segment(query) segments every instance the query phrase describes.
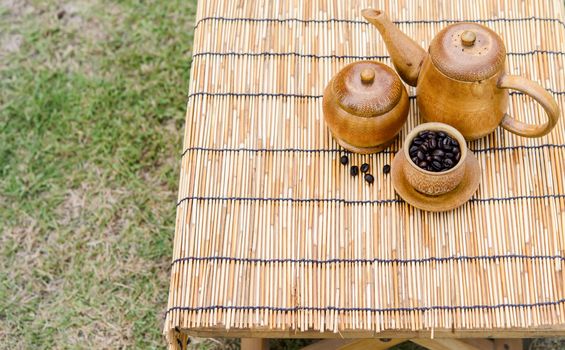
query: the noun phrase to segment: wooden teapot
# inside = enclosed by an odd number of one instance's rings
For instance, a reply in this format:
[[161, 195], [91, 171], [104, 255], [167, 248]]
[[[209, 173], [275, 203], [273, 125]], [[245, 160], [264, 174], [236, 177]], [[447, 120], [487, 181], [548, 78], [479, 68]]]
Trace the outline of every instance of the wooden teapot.
[[409, 109], [409, 100], [407, 91], [395, 71], [391, 68], [381, 63], [373, 61], [363, 61], [349, 64], [339, 71], [329, 82], [324, 92], [323, 101], [323, 109], [325, 121], [332, 134], [341, 146], [353, 152], [364, 154], [378, 152], [382, 150], [392, 143], [406, 121]]
[[[527, 137], [540, 137], [549, 133], [557, 123], [560, 113], [557, 103], [547, 91], [535, 82], [522, 77], [505, 74], [506, 50], [502, 39], [491, 29], [476, 23], [462, 22], [449, 25], [438, 33], [432, 41], [427, 52], [397, 28], [382, 11], [367, 9], [362, 11], [363, 17], [377, 28], [384, 40], [394, 65], [400, 76], [408, 85], [416, 86], [418, 108], [423, 118], [428, 121], [441, 122], [451, 125], [460, 131], [467, 140], [478, 139], [492, 132], [498, 125], [515, 134]], [[526, 124], [512, 117], [507, 113], [509, 96], [508, 89], [516, 89], [529, 95], [542, 105], [548, 117], [548, 121], [541, 125]]]

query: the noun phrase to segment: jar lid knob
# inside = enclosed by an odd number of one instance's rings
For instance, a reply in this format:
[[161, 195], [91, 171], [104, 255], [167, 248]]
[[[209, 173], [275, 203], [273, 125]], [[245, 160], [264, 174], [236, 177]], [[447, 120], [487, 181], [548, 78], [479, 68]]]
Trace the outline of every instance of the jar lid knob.
[[362, 70], [360, 74], [361, 78], [361, 81], [365, 84], [371, 84], [374, 80], [375, 76], [375, 72], [373, 69], [369, 68], [366, 68]]
[[467, 31], [469, 30], [465, 31], [461, 34], [461, 40], [463, 45], [466, 46], [473, 46], [475, 42], [476, 38], [476, 33], [472, 31]]

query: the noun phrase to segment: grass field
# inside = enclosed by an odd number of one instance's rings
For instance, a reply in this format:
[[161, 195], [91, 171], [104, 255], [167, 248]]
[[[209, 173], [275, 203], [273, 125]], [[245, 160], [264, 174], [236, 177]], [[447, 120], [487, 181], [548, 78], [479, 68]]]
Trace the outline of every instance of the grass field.
[[190, 64], [195, 1], [136, 1], [132, 0], [112, 1], [0, 0], [0, 238], [0, 349], [162, 347], [161, 327], [167, 297], [179, 160]]
[[[164, 348], [161, 331], [168, 290], [179, 160], [190, 65], [195, 0], [138, 1], [130, 0], [0, 0], [0, 349]], [[193, 348], [238, 348], [236, 341], [195, 339]], [[274, 343], [274, 349], [296, 348], [303, 343], [298, 340]]]

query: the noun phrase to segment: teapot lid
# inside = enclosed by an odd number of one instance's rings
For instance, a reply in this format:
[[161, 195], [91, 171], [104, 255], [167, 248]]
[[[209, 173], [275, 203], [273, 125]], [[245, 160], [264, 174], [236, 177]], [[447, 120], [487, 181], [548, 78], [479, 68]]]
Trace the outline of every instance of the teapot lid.
[[501, 38], [492, 30], [482, 25], [475, 23], [463, 22], [450, 25], [440, 31], [432, 41], [429, 50], [430, 57], [435, 66], [444, 74], [453, 79], [465, 81], [478, 81], [486, 79], [504, 69], [506, 50]]
[[402, 83], [394, 71], [387, 66], [381, 63], [373, 61], [362, 61], [352, 63], [343, 68], [333, 79], [332, 87], [337, 101], [342, 108], [349, 113], [361, 117], [372, 117], [381, 115], [389, 111], [396, 106], [402, 95]]

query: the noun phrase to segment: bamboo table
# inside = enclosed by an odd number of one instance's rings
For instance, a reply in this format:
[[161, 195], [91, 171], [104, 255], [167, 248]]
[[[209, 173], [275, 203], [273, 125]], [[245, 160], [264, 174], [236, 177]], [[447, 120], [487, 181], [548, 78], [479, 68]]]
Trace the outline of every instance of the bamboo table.
[[[360, 17], [361, 8], [383, 8], [402, 30], [426, 48], [438, 30], [455, 21], [468, 20], [487, 25], [501, 35], [507, 45], [507, 71], [539, 82], [555, 96], [562, 110], [565, 106], [565, 11], [561, 0], [424, 1], [300, 0], [212, 0], [199, 2], [195, 27], [194, 50], [181, 171], [170, 289], [164, 331], [172, 348], [185, 347], [187, 336], [334, 338], [315, 346], [383, 349], [408, 339], [431, 349], [467, 349], [518, 346], [516, 342], [469, 339], [539, 337], [565, 334], [565, 125], [562, 119], [552, 133], [540, 139], [524, 139], [498, 129], [487, 137], [469, 144], [483, 167], [479, 190], [465, 206], [447, 213], [429, 213], [412, 208], [395, 195], [390, 177], [381, 171], [392, 160], [407, 132], [421, 122], [414, 100], [415, 89], [410, 88], [411, 112], [398, 140], [383, 152], [368, 156], [350, 155], [351, 164], [369, 163], [376, 182], [371, 187], [338, 162], [344, 152], [331, 137], [323, 121], [321, 99], [325, 85], [337, 71], [352, 61], [369, 59], [391, 64], [380, 34]], [[529, 122], [544, 120], [543, 111], [533, 100], [519, 92], [512, 92], [509, 112]], [[243, 347], [260, 346], [247, 339]]]

